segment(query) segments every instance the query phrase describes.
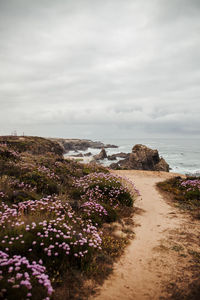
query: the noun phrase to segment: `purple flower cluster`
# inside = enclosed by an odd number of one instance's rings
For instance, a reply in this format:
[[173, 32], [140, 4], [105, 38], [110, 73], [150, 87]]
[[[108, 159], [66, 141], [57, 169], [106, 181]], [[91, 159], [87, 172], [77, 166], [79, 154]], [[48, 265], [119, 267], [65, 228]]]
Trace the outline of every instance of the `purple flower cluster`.
[[33, 187], [29, 184], [22, 182], [21, 183], [18, 179], [14, 179], [16, 180], [12, 180], [10, 183], [10, 186], [15, 188], [31, 191], [36, 191], [36, 187]]
[[[130, 184], [132, 191], [132, 198], [135, 194], [139, 194], [135, 187], [133, 183], [128, 181], [124, 181], [121, 177], [110, 174], [100, 173], [93, 173], [83, 177], [79, 179], [75, 180], [74, 186], [82, 192], [82, 201], [86, 200], [87, 205], [88, 207], [88, 203], [95, 203], [91, 207], [92, 210], [96, 202], [109, 202], [110, 206], [117, 207], [119, 204], [119, 198], [126, 193], [130, 193]], [[125, 186], [129, 185], [129, 189]]]
[[4, 229], [8, 226], [10, 227], [14, 227], [17, 221], [19, 221], [18, 218], [18, 212], [16, 208], [16, 205], [12, 205], [11, 207], [7, 206], [9, 205], [7, 204], [2, 201], [0, 204], [0, 225], [2, 229]]
[[39, 166], [38, 169], [39, 172], [43, 173], [48, 177], [51, 179], [59, 179], [59, 176], [57, 175], [52, 171], [48, 168], [47, 168], [44, 166]]
[[15, 255], [11, 257], [6, 253], [0, 250], [0, 288], [1, 286], [0, 295], [1, 299], [9, 298], [9, 293], [13, 293], [13, 289], [21, 289], [25, 294], [23, 298], [29, 299], [34, 291], [35, 279], [46, 291], [47, 296], [46, 299], [49, 299], [53, 292], [52, 286], [48, 276], [46, 273], [46, 269], [43, 265], [42, 259], [38, 263], [34, 261], [31, 264], [28, 259], [19, 255]]
[[108, 214], [105, 208], [100, 204], [94, 201], [86, 201], [88, 202], [84, 202], [81, 206], [81, 207], [85, 213], [89, 216], [91, 216], [93, 214], [101, 216], [107, 216]]
[[[2, 201], [0, 208], [0, 223], [1, 227], [0, 234], [1, 263], [0, 264], [0, 286], [5, 286], [5, 278], [8, 278], [8, 283], [12, 285], [12, 288], [19, 288], [23, 285], [31, 289], [31, 276], [36, 276], [38, 282], [48, 287], [48, 293], [52, 292], [51, 283], [47, 284], [48, 277], [44, 276], [45, 268], [41, 269], [41, 274], [37, 274], [37, 263], [29, 261], [29, 255], [38, 256], [38, 251], [45, 260], [57, 258], [62, 261], [67, 259], [71, 260], [72, 256], [75, 259], [82, 259], [97, 249], [101, 250], [102, 239], [97, 227], [93, 225], [90, 219], [84, 220], [77, 216], [68, 203], [62, 201], [57, 197], [48, 196], [39, 200], [30, 200], [11, 205], [10, 207]], [[26, 265], [28, 269], [32, 272], [28, 279], [19, 277], [19, 262]], [[27, 253], [27, 258], [21, 257], [20, 251]], [[101, 206], [97, 206], [99, 211], [106, 213]], [[17, 254], [10, 258], [10, 253], [15, 253]], [[44, 277], [45, 282], [42, 281]], [[4, 266], [7, 266], [5, 270]]]
[[0, 144], [0, 156], [6, 157], [9, 158], [17, 159], [21, 156], [20, 155], [17, 151], [13, 151], [15, 150], [9, 148], [7, 144]]
[[191, 191], [197, 189], [200, 191], [200, 180], [198, 179], [189, 179], [187, 180], [182, 180], [180, 184], [181, 184], [181, 186], [186, 188], [188, 190], [186, 191]]
[[[10, 208], [5, 204], [3, 202], [4, 213], [0, 213], [0, 223], [4, 229], [9, 227], [14, 228], [19, 228], [20, 231], [29, 232], [29, 235], [32, 235], [32, 245], [37, 245], [49, 256], [53, 255], [57, 256], [63, 250], [67, 256], [77, 248], [81, 251], [80, 257], [84, 256], [80, 248], [87, 248], [88, 244], [91, 247], [98, 248], [101, 244], [101, 239], [96, 227], [89, 221], [85, 222], [78, 217], [76, 217], [74, 212], [68, 203], [62, 203], [62, 201], [56, 197], [49, 196], [40, 200], [31, 200], [15, 204]], [[22, 235], [20, 234], [14, 237], [10, 237], [8, 241], [5, 236], [0, 243], [6, 248], [12, 245], [15, 247], [15, 243], [19, 241]], [[34, 216], [38, 217], [38, 213], [43, 215], [43, 221], [37, 222], [39, 223], [34, 222], [26, 224], [23, 220], [24, 215]], [[27, 250], [32, 252], [32, 246]]]

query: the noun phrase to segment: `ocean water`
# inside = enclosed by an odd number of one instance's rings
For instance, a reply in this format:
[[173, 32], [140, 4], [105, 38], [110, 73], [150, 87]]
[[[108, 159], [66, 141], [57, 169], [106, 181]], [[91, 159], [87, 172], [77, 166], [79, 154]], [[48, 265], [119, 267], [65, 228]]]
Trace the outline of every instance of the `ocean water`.
[[[172, 139], [166, 138], [162, 139], [158, 138], [135, 138], [131, 139], [105, 139], [100, 141], [106, 144], [113, 144], [118, 146], [118, 148], [112, 148], [106, 149], [107, 154], [110, 155], [120, 152], [131, 153], [132, 149], [135, 144], [142, 144], [153, 149], [157, 149], [159, 151], [159, 155], [165, 159], [171, 168], [170, 172], [174, 172], [184, 174], [189, 174], [200, 175], [200, 139]], [[79, 152], [84, 153], [90, 152], [94, 155], [99, 153], [101, 151], [98, 149], [93, 149], [89, 148], [88, 150]], [[109, 161], [106, 159], [100, 162], [106, 166], [112, 163], [118, 161]], [[78, 154], [71, 151], [66, 155]]]

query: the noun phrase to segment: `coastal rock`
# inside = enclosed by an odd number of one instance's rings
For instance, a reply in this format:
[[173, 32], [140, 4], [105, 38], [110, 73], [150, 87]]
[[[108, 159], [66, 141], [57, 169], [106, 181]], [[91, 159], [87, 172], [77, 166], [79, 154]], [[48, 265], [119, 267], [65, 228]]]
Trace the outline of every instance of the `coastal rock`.
[[109, 168], [115, 170], [122, 169], [119, 164], [120, 163], [113, 163], [111, 164], [110, 164]]
[[86, 153], [83, 155], [86, 157], [92, 156], [92, 153], [90, 152]]
[[118, 148], [118, 146], [109, 144], [105, 144], [99, 141], [93, 141], [85, 139], [71, 139], [53, 138], [48, 138], [51, 140], [60, 144], [64, 151], [66, 153], [70, 151], [84, 151], [88, 149], [89, 148], [97, 149], [108, 148]]
[[102, 160], [106, 158], [107, 158], [107, 154], [104, 148], [103, 147], [99, 154], [95, 155], [94, 155], [93, 159], [94, 157], [94, 160]]
[[118, 146], [111, 144], [108, 144], [104, 145], [104, 148], [118, 148]]
[[169, 166], [163, 158], [161, 157], [159, 162], [160, 163], [156, 164], [155, 169], [157, 171], [162, 171], [169, 172], [170, 168]]
[[153, 150], [144, 145], [138, 144], [133, 147], [132, 152], [124, 160], [120, 160], [117, 164], [111, 164], [110, 167], [114, 169], [127, 169], [132, 170], [130, 169], [142, 170], [163, 171], [169, 172], [169, 166], [164, 159], [159, 157], [158, 150]]
[[117, 153], [116, 156], [117, 157], [123, 158], [127, 158], [129, 155], [129, 153], [119, 152], [121, 153]]
[[108, 155], [107, 158], [109, 160], [116, 160], [117, 158], [115, 154], [111, 155]]
[[118, 158], [126, 158], [130, 155], [127, 153], [122, 152], [118, 153], [115, 154], [111, 155], [110, 155], [107, 157], [109, 161], [110, 160], [116, 160]]

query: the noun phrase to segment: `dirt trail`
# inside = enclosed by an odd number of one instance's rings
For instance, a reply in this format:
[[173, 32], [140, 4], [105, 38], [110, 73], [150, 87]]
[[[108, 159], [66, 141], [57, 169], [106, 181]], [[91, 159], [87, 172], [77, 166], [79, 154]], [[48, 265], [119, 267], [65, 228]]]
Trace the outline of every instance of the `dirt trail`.
[[183, 277], [183, 272], [185, 277], [183, 284], [191, 277], [190, 271], [185, 270], [184, 266], [187, 264], [187, 255], [180, 255], [180, 251], [172, 251], [172, 249], [177, 249], [185, 251], [185, 247], [186, 241], [181, 241], [178, 234], [184, 227], [184, 234], [188, 234], [188, 226], [185, 227], [185, 217], [179, 213], [178, 209], [171, 206], [166, 202], [156, 188], [155, 184], [159, 182], [175, 175], [171, 173], [159, 172], [133, 171], [116, 171], [117, 174], [124, 176], [132, 180], [141, 193], [141, 197], [138, 197], [135, 203], [138, 213], [134, 215], [135, 230], [135, 237], [120, 260], [115, 264], [113, 274], [105, 281], [103, 286], [101, 287], [97, 296], [91, 298], [97, 300], [127, 300], [160, 299], [160, 296], [168, 300], [168, 292], [163, 286], [170, 282], [178, 280]]

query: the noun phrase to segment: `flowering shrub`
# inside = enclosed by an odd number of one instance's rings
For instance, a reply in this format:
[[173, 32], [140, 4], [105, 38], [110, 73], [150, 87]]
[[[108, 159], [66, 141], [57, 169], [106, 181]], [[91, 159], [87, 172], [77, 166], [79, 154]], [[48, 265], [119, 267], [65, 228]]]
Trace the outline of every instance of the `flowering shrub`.
[[48, 300], [52, 294], [53, 290], [49, 277], [46, 273], [46, 269], [43, 265], [41, 258], [39, 263], [33, 261], [32, 263], [25, 257], [18, 255], [10, 256], [6, 253], [0, 250], [0, 299], [37, 299], [42, 298]]
[[47, 175], [47, 177], [51, 178], [52, 179], [59, 179], [59, 176], [57, 175], [48, 168], [47, 168], [44, 166], [40, 166], [39, 168], [38, 166], [38, 171], [43, 173]]
[[40, 155], [39, 147], [34, 150], [38, 155], [32, 155], [28, 146], [29, 153], [24, 153], [27, 144], [23, 141], [23, 145], [19, 142], [20, 155], [5, 144], [0, 144], [0, 299], [36, 299], [50, 299], [53, 294], [53, 288], [56, 289], [58, 282], [62, 282], [64, 276], [74, 270], [87, 271], [94, 269], [95, 257], [101, 256], [103, 246], [107, 254], [112, 243], [112, 253], [118, 248], [117, 254], [125, 246], [125, 242], [114, 238], [108, 239], [102, 233], [104, 227], [100, 228], [104, 222], [110, 222], [115, 220], [123, 207], [132, 205], [135, 192], [133, 185], [133, 196], [119, 177], [109, 174], [107, 170], [102, 167], [79, 164], [71, 161], [65, 161], [62, 157], [49, 154], [45, 156]]
[[20, 182], [19, 180], [15, 179], [16, 180], [12, 180], [10, 183], [10, 186], [16, 189], [21, 189], [31, 191], [35, 191], [36, 189], [36, 187], [32, 187], [30, 184], [26, 183], [22, 182], [24, 181]]
[[129, 206], [133, 205], [133, 199], [128, 189], [122, 185], [122, 182], [120, 177], [109, 174], [101, 173], [92, 173], [81, 178], [75, 181], [74, 185], [79, 191], [83, 195], [82, 199], [88, 199], [93, 201], [97, 201], [97, 200], [101, 202], [108, 203], [112, 206], [115, 206], [121, 204]]
[[43, 172], [39, 172], [38, 170], [34, 170], [32, 171], [27, 173], [22, 176], [22, 180], [27, 184], [31, 185], [32, 187], [36, 187], [38, 193], [49, 194], [58, 194], [59, 190], [59, 187], [57, 182], [51, 177], [45, 175], [47, 174]]
[[187, 191], [197, 190], [200, 191], [200, 179], [188, 179], [186, 180], [181, 180], [180, 183], [181, 186], [186, 188]]
[[138, 192], [136, 190], [132, 185], [133, 194], [131, 195], [130, 191], [122, 183], [122, 178], [115, 176], [111, 174], [99, 173], [92, 173], [79, 179], [76, 179], [74, 183], [75, 190], [74, 192], [77, 197], [77, 195], [81, 198], [82, 204], [80, 208], [83, 213], [83, 217], [85, 218], [89, 217], [95, 225], [95, 223], [101, 224], [106, 221], [106, 222], [115, 221], [117, 217], [117, 212], [120, 206], [132, 206], [134, 194]]
[[[51, 278], [55, 278], [63, 273], [68, 266], [73, 265], [77, 265], [82, 266], [89, 261], [93, 252], [97, 250], [101, 250], [101, 246], [102, 240], [97, 227], [92, 224], [89, 220], [83, 221], [80, 217], [76, 216], [68, 203], [64, 203], [58, 198], [50, 196], [36, 201], [30, 200], [13, 205], [10, 207], [4, 203], [1, 204], [0, 222], [1, 227], [0, 236], [0, 249], [6, 255], [20, 258], [26, 256], [29, 261], [37, 261], [39, 257], [44, 263], [47, 271], [51, 274]], [[5, 279], [3, 275], [0, 278], [0, 284], [5, 285]], [[10, 282], [16, 286], [16, 281]], [[27, 216], [25, 220], [23, 221], [25, 216]]]
[[18, 152], [13, 150], [14, 149], [10, 149], [7, 145], [8, 144], [0, 144], [0, 157], [1, 159], [5, 159], [18, 160], [20, 156]]

